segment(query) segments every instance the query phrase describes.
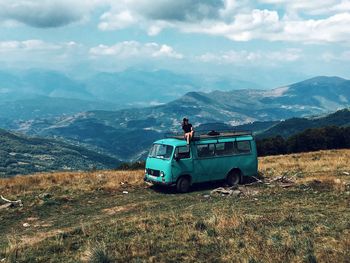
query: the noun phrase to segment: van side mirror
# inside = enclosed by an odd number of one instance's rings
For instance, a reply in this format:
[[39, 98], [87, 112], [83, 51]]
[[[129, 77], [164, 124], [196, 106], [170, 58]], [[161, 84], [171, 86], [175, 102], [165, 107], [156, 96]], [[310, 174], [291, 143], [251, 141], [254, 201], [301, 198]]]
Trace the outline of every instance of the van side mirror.
[[179, 161], [180, 159], [178, 153], [175, 153], [174, 156], [174, 160]]

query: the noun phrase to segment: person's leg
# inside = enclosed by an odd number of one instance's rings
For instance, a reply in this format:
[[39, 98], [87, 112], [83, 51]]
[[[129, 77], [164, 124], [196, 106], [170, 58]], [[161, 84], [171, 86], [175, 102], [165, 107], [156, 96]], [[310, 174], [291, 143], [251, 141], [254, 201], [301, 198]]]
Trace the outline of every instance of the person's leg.
[[194, 134], [194, 132], [192, 131], [188, 133], [188, 138], [189, 136], [188, 140], [188, 144], [191, 140], [192, 141]]
[[187, 143], [188, 145], [190, 141], [190, 133], [187, 133], [185, 134]]
[[193, 139], [194, 135], [194, 131], [191, 131], [191, 141]]

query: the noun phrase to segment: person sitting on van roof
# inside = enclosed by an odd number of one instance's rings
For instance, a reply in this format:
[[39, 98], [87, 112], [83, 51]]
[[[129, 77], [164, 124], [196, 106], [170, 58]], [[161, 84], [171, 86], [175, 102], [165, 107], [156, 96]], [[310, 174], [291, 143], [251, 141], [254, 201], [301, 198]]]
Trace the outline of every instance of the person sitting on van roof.
[[184, 138], [186, 139], [187, 143], [188, 145], [192, 139], [194, 135], [194, 130], [192, 124], [190, 124], [188, 119], [187, 118], [183, 118], [182, 127], [182, 128], [184, 132]]

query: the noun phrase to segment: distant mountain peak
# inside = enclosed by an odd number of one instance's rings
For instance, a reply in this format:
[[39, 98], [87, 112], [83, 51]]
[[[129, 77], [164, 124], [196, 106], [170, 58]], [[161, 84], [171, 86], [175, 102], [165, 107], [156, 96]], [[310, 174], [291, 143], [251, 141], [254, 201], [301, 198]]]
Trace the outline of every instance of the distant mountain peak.
[[333, 85], [346, 82], [350, 80], [348, 80], [337, 76], [317, 76], [312, 78], [296, 83], [292, 84], [292, 86], [298, 85], [302, 84], [309, 85], [331, 84]]

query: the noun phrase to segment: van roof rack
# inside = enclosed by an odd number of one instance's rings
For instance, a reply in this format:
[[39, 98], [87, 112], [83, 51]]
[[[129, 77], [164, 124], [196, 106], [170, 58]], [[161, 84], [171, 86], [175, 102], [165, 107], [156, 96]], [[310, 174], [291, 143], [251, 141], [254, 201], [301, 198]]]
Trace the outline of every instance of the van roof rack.
[[[236, 137], [249, 135], [251, 136], [253, 135], [252, 131], [248, 130], [226, 130], [222, 131], [208, 130], [200, 130], [195, 132], [193, 140], [198, 141], [202, 139], [215, 139], [229, 137]], [[164, 138], [172, 138], [182, 140], [184, 140], [184, 134], [182, 133], [166, 133]]]

